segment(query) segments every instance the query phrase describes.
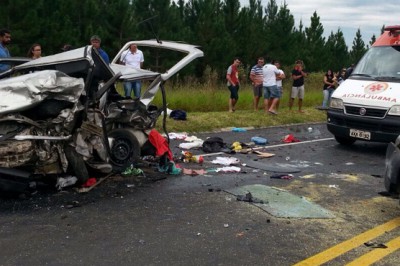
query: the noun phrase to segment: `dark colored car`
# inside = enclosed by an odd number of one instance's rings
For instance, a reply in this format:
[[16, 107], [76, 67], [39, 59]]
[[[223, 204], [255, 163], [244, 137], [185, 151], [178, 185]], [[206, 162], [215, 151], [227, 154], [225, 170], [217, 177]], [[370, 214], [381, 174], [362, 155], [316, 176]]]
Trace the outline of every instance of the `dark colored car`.
[[385, 187], [388, 192], [396, 194], [400, 194], [400, 135], [393, 144], [393, 142], [389, 143], [386, 151], [385, 168], [384, 179]]

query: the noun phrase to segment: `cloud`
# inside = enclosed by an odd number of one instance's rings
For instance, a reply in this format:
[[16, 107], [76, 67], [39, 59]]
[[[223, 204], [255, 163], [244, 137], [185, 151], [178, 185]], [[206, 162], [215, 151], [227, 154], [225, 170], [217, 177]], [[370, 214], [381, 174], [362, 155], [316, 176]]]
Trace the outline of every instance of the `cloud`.
[[[365, 1], [349, 0], [345, 1], [339, 0], [334, 1], [330, 0], [285, 0], [287, 7], [295, 19], [295, 25], [298, 26], [301, 20], [304, 26], [307, 27], [310, 25], [310, 20], [315, 10], [320, 18], [320, 21], [324, 28], [324, 36], [328, 36], [332, 32], [336, 32], [340, 28], [344, 35], [347, 44], [350, 48], [353, 40], [358, 29], [360, 29], [361, 34], [365, 43], [368, 44], [374, 34], [377, 38], [380, 34], [380, 31], [383, 25], [394, 25], [398, 24], [398, 17], [393, 13], [398, 7], [398, 2], [393, 0], [378, 1], [364, 0]], [[262, 1], [262, 5], [267, 5], [268, 1]], [[279, 6], [285, 2], [277, 0]], [[241, 0], [241, 3], [246, 2], [248, 5], [248, 1]]]

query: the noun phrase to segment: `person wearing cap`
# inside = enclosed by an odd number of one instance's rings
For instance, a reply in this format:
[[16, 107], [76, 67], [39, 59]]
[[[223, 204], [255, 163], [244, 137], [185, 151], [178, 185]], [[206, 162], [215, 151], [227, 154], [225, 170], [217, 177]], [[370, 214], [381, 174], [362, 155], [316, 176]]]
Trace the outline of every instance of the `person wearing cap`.
[[[125, 65], [131, 67], [135, 69], [139, 69], [143, 68], [144, 56], [142, 51], [138, 49], [136, 44], [130, 44], [129, 49], [128, 49], [121, 54], [121, 62]], [[140, 79], [135, 81], [130, 81], [124, 82], [124, 87], [125, 97], [131, 97], [132, 89], [136, 98], [140, 98], [141, 94], [141, 83]]]
[[98, 51], [100, 55], [107, 64], [111, 63], [110, 62], [108, 54], [102, 49], [100, 47], [101, 42], [101, 38], [99, 36], [95, 35], [94, 35], [90, 38], [90, 42], [93, 47]]

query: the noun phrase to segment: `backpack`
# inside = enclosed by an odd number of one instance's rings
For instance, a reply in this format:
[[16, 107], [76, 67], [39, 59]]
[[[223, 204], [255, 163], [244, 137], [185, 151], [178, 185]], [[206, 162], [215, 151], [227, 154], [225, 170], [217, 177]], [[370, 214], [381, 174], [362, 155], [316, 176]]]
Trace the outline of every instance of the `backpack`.
[[175, 120], [186, 120], [186, 118], [187, 116], [185, 111], [181, 110], [172, 110], [170, 114], [170, 118], [173, 118]]
[[226, 144], [224, 143], [222, 138], [218, 137], [210, 137], [204, 141], [202, 146], [202, 150], [207, 153], [219, 152], [224, 148], [226, 147]]

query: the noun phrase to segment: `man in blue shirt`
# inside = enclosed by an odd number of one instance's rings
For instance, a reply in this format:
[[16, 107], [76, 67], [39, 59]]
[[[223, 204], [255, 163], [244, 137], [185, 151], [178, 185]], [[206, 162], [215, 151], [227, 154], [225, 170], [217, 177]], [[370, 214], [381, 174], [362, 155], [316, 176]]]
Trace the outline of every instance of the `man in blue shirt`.
[[94, 35], [90, 38], [90, 42], [93, 47], [98, 51], [100, 55], [106, 63], [107, 64], [111, 63], [110, 62], [108, 54], [102, 49], [100, 48], [101, 40], [99, 36], [95, 35]]
[[[5, 29], [1, 29], [0, 32], [0, 58], [6, 58], [10, 57], [10, 55], [9, 51], [6, 46], [11, 42], [11, 34], [9, 30]], [[3, 72], [9, 69], [11, 67], [7, 64], [0, 64], [0, 72]]]

